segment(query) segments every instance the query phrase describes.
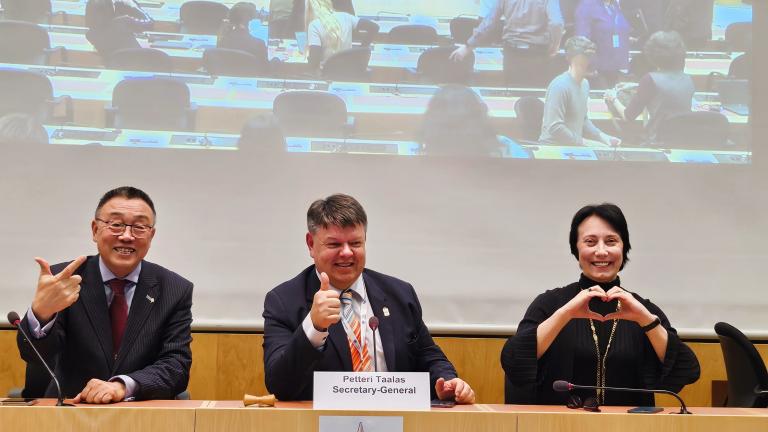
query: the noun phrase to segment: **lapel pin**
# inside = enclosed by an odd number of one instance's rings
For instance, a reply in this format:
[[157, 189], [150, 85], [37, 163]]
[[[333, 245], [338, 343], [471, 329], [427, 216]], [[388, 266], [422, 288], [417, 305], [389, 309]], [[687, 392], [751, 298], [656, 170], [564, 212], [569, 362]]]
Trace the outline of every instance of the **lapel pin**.
[[382, 308], [383, 313], [385, 317], [391, 316], [390, 315], [390, 313], [388, 307], [386, 307], [386, 306]]
[[151, 303], [154, 303], [155, 301], [156, 300], [152, 297], [148, 295], [146, 295], [146, 299]]

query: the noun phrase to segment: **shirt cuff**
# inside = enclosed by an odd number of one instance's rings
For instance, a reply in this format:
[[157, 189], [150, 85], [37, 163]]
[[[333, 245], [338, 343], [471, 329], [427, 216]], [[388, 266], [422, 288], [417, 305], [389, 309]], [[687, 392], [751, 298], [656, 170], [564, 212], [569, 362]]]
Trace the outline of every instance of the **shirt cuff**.
[[28, 324], [34, 338], [36, 339], [40, 339], [46, 336], [52, 327], [55, 321], [57, 314], [55, 314], [51, 320], [44, 326], [41, 327], [41, 325], [39, 321], [36, 317], [30, 306], [26, 314]]
[[326, 340], [329, 334], [329, 331], [318, 331], [314, 326], [311, 320], [310, 314], [307, 314], [302, 324], [303, 329], [308, 339], [314, 348], [315, 348], [319, 351], [323, 351], [325, 346]]
[[135, 400], [135, 395], [138, 384], [130, 377], [126, 375], [119, 375], [109, 379], [110, 382], [121, 381], [125, 386], [125, 392], [124, 401], [131, 401]]

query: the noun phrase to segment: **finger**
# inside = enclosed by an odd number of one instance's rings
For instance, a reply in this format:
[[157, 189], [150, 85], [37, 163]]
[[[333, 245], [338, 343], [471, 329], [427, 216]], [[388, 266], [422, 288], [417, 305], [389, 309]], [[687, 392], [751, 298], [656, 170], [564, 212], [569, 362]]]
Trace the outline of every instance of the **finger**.
[[327, 319], [333, 323], [339, 322], [340, 320], [340, 314], [331, 314], [333, 315], [328, 315]]
[[320, 280], [321, 284], [320, 289], [322, 291], [328, 291], [330, 288], [329, 278], [327, 274], [325, 272], [321, 272], [323, 273], [320, 273]]
[[590, 310], [588, 313], [588, 318], [594, 320], [599, 321], [601, 322], [606, 320], [608, 318], [607, 317], [597, 313]]
[[76, 404], [81, 402], [82, 400], [82, 398], [81, 393], [78, 393], [73, 400], [73, 403]]
[[438, 396], [442, 394], [443, 392], [445, 382], [444, 378], [440, 377], [436, 382], [435, 385], [436, 392], [438, 393]]
[[604, 320], [624, 319], [625, 315], [623, 312], [615, 312], [605, 315]]
[[458, 395], [465, 391], [466, 383], [461, 380], [455, 380], [454, 383], [454, 395]]
[[105, 392], [99, 399], [99, 403], [106, 404], [111, 403], [112, 401], [113, 396], [112, 396], [111, 392]]
[[86, 258], [85, 256], [80, 256], [68, 265], [60, 272], [56, 276], [57, 280], [65, 279], [71, 277], [78, 268], [85, 262]]
[[606, 294], [610, 295], [619, 292], [624, 292], [624, 290], [616, 285], [609, 290], [608, 291]]
[[37, 262], [40, 267], [40, 276], [50, 276], [52, 275], [49, 263], [44, 259], [39, 257], [34, 257], [35, 261]]

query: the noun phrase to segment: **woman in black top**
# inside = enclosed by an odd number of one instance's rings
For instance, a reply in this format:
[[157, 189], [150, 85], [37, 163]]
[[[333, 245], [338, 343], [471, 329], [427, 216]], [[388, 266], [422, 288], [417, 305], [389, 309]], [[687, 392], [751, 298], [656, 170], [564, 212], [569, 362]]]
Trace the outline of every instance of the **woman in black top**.
[[[507, 341], [502, 351], [501, 363], [512, 386], [508, 403], [529, 404], [566, 404], [571, 395], [553, 391], [552, 385], [555, 380], [565, 380], [578, 385], [662, 389], [678, 392], [685, 385], [695, 382], [700, 374], [698, 360], [689, 347], [681, 342], [664, 313], [650, 301], [624, 289], [617, 275], [627, 262], [630, 245], [626, 221], [619, 207], [612, 204], [586, 206], [577, 212], [572, 221], [570, 233], [571, 252], [578, 259], [582, 272], [578, 282], [540, 294], [529, 307], [514, 336]], [[600, 405], [654, 406], [654, 395], [642, 393], [581, 391], [571, 392], [583, 398], [595, 397]]]

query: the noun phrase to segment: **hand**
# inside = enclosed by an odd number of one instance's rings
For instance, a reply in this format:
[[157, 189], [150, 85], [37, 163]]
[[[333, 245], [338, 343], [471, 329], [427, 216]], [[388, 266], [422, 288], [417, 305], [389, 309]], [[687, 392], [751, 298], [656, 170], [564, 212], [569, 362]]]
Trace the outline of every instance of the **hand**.
[[110, 382], [97, 379], [90, 379], [83, 390], [74, 398], [73, 403], [80, 403], [103, 404], [121, 402], [125, 397], [125, 384], [120, 381], [116, 381]]
[[51, 320], [55, 314], [73, 304], [79, 297], [81, 276], [72, 274], [86, 261], [86, 256], [80, 256], [55, 276], [52, 274], [49, 263], [45, 260], [39, 257], [35, 258], [40, 267], [40, 274], [34, 298], [32, 304], [32, 310], [38, 320], [42, 324], [46, 323]]
[[452, 52], [449, 57], [452, 61], [459, 62], [463, 61], [469, 53], [472, 50], [466, 45], [460, 45], [457, 49]]
[[459, 378], [455, 378], [447, 381], [443, 378], [440, 378], [436, 381], [435, 388], [437, 395], [440, 400], [447, 400], [454, 399], [457, 404], [475, 404], [475, 394], [468, 383]]
[[614, 89], [610, 89], [605, 91], [604, 96], [604, 100], [609, 103], [613, 103], [613, 102], [616, 98], [617, 97], [616, 92]]
[[621, 145], [622, 141], [620, 138], [604, 134], [603, 137], [603, 142], [613, 148], [618, 147]]
[[320, 275], [320, 289], [314, 295], [310, 313], [310, 318], [315, 328], [319, 331], [324, 331], [333, 324], [340, 321], [341, 303], [339, 298], [340, 293], [330, 289], [329, 277], [323, 271]]
[[572, 299], [558, 310], [560, 312], [570, 319], [581, 318], [591, 319], [599, 321], [605, 321], [606, 317], [589, 309], [589, 303], [592, 298], [599, 298], [604, 301], [608, 301], [606, 292], [599, 286], [596, 285], [588, 289], [582, 290]]
[[651, 323], [656, 317], [640, 302], [630, 293], [624, 290], [620, 287], [612, 287], [606, 294], [609, 302], [617, 298], [621, 303], [621, 310], [611, 313], [605, 316], [605, 320], [618, 319], [632, 321], [638, 323], [641, 327]]

